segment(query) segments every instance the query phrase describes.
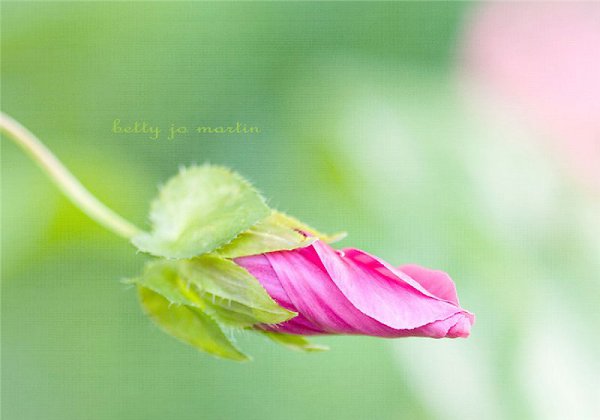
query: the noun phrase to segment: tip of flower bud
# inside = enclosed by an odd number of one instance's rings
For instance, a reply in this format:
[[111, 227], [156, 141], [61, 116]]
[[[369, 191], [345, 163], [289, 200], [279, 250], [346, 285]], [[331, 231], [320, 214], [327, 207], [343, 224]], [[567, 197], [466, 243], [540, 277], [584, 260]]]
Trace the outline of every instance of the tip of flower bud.
[[449, 338], [465, 338], [469, 337], [472, 325], [474, 324], [475, 318], [473, 314], [468, 313], [464, 316], [460, 318], [458, 322], [449, 330], [446, 336]]

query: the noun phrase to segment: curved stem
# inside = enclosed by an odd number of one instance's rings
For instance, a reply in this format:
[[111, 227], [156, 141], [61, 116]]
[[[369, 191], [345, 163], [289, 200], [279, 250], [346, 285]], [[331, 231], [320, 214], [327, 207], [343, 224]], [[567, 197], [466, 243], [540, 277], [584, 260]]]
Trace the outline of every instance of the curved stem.
[[58, 187], [79, 209], [101, 225], [128, 240], [142, 231], [134, 225], [117, 214], [107, 207], [88, 191], [69, 171], [56, 157], [49, 149], [45, 147], [37, 137], [18, 122], [0, 111], [0, 131], [5, 133], [41, 166]]

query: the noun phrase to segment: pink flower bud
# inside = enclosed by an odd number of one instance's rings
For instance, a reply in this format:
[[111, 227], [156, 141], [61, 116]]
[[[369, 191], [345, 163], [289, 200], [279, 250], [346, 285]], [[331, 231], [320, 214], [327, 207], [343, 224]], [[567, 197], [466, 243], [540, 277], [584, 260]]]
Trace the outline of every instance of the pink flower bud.
[[295, 318], [278, 325], [266, 325], [261, 328], [282, 333], [304, 335], [331, 334], [354, 334], [385, 337], [397, 337], [418, 336], [438, 338], [468, 337], [475, 316], [460, 307], [454, 283], [446, 273], [412, 265], [396, 268], [378, 258], [356, 249], [335, 250], [322, 241], [318, 240], [309, 246], [289, 251], [281, 251], [238, 258], [234, 260], [257, 278], [273, 299], [282, 306], [299, 314]]

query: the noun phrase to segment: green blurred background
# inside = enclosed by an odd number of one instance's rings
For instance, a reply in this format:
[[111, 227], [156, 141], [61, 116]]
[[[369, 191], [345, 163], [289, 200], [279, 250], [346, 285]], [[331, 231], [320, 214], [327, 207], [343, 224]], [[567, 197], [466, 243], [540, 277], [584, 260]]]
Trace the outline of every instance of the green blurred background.
[[[248, 365], [216, 360], [178, 342], [157, 330], [138, 308], [136, 293], [118, 280], [138, 273], [147, 258], [79, 213], [20, 150], [2, 138], [2, 418], [8, 420], [61, 419], [436, 419], [593, 418], [600, 398], [598, 355], [600, 225], [598, 200], [526, 139], [540, 136], [502, 112], [484, 112], [469, 103], [456, 80], [459, 42], [465, 24], [478, 4], [465, 2], [386, 3], [120, 3], [2, 2], [2, 108], [38, 135], [99, 199], [138, 225], [147, 226], [146, 212], [158, 184], [177, 172], [179, 165], [208, 162], [228, 165], [251, 179], [275, 206], [325, 231], [349, 231], [341, 246], [357, 246], [398, 265], [411, 262], [449, 271], [457, 283], [462, 305], [477, 314], [477, 322], [468, 340], [378, 339], [359, 337], [326, 337], [315, 340], [333, 347], [327, 354], [292, 353], [250, 334], [238, 338], [255, 360]], [[262, 128], [260, 135], [189, 135], [172, 141], [111, 133], [114, 118], [131, 123], [144, 120], [153, 125], [230, 125], [238, 121]]]

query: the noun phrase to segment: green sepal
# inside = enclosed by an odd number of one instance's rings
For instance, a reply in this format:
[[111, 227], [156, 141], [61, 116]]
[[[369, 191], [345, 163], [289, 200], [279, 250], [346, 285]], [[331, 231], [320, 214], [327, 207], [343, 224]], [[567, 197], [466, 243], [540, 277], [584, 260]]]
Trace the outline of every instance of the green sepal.
[[221, 323], [240, 328], [261, 324], [277, 324], [293, 318], [296, 314], [278, 305], [254, 277], [248, 271], [229, 260], [213, 255], [206, 255], [189, 260], [158, 260], [147, 263], [142, 276], [128, 281], [148, 288], [162, 295], [171, 303], [192, 306], [200, 309]]
[[278, 305], [269, 295], [259, 282], [247, 270], [230, 260], [214, 255], [206, 255], [182, 262], [182, 272], [191, 285], [195, 286], [214, 311], [214, 316], [220, 320], [234, 325], [245, 326], [260, 324], [279, 324], [298, 315]]
[[270, 216], [252, 227], [248, 230], [242, 233], [231, 242], [216, 250], [215, 253], [223, 257], [230, 258], [260, 254], [277, 251], [294, 249], [304, 247], [312, 243], [316, 238], [308, 237], [302, 234], [288, 225], [281, 223], [280, 218], [275, 211]]
[[139, 234], [132, 239], [132, 243], [142, 251], [161, 257], [172, 258], [189, 258], [208, 253], [231, 241], [238, 235], [269, 215], [270, 211], [261, 195], [253, 188], [251, 184], [239, 175], [224, 167], [205, 165], [181, 169], [179, 174], [173, 177], [161, 188], [158, 196], [152, 203], [150, 214], [152, 225], [152, 231]]
[[192, 306], [172, 304], [163, 296], [145, 287], [138, 286], [140, 302], [145, 311], [158, 326], [171, 335], [184, 342], [215, 356], [236, 361], [247, 361], [251, 358], [240, 351], [225, 334], [217, 322], [197, 308]]
[[278, 333], [269, 331], [259, 331], [263, 334], [276, 343], [291, 349], [299, 351], [310, 352], [317, 352], [330, 350], [328, 346], [311, 343], [306, 337], [298, 335], [294, 335]]
[[205, 310], [207, 306], [203, 298], [195, 291], [191, 289], [188, 281], [182, 276], [180, 268], [180, 261], [167, 260], [161, 259], [147, 262], [144, 268], [142, 275], [138, 277], [124, 280], [124, 282], [129, 284], [133, 283], [151, 290], [167, 299], [170, 304], [194, 306], [200, 309]]
[[275, 221], [281, 225], [294, 229], [294, 230], [304, 232], [323, 241], [323, 242], [332, 243], [342, 240], [347, 236], [347, 232], [339, 232], [332, 234], [326, 234], [322, 233], [293, 217], [279, 211], [274, 211], [273, 214]]
[[261, 254], [270, 252], [295, 249], [304, 247], [309, 245], [318, 239], [328, 242], [332, 242], [343, 238], [346, 233], [341, 233], [334, 235], [329, 235], [323, 234], [306, 225], [294, 218], [277, 211], [272, 211], [271, 215], [248, 230], [242, 233], [231, 242], [216, 250], [215, 253], [223, 257], [230, 258]]

